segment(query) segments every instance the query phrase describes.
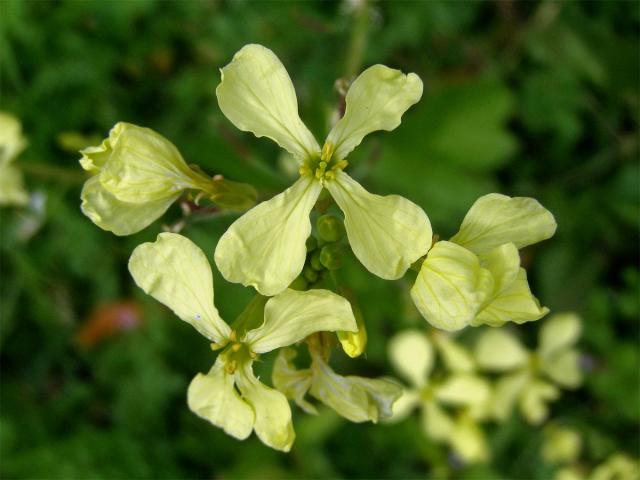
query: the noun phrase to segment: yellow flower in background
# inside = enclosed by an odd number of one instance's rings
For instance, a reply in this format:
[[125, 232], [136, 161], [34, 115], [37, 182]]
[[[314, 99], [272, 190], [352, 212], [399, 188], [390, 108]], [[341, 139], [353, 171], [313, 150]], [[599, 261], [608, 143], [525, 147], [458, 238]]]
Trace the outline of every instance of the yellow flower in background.
[[274, 53], [261, 45], [247, 45], [237, 52], [231, 63], [221, 70], [222, 80], [216, 91], [221, 111], [240, 130], [252, 132], [258, 137], [269, 137], [294, 156], [299, 164], [300, 177], [290, 188], [252, 209], [231, 225], [219, 241], [215, 253], [215, 262], [226, 280], [254, 287], [264, 295], [274, 295], [285, 289], [302, 271], [306, 255], [305, 242], [311, 231], [310, 212], [324, 187], [328, 190], [344, 214], [347, 237], [355, 255], [369, 271], [384, 279], [399, 279], [411, 265], [428, 251], [432, 234], [429, 220], [420, 207], [402, 197], [393, 195], [384, 197], [369, 193], [343, 170], [348, 164], [346, 158], [367, 134], [379, 130], [393, 130], [400, 124], [402, 114], [421, 98], [423, 86], [418, 76], [412, 73], [406, 75], [382, 65], [374, 65], [363, 72], [352, 84], [346, 96], [346, 112], [329, 133], [322, 149], [299, 117], [296, 93], [287, 71]]
[[291, 417], [291, 411], [285, 395], [259, 381], [253, 373], [252, 363], [260, 354], [293, 344], [318, 331], [355, 331], [357, 327], [349, 302], [334, 293], [319, 289], [303, 292], [287, 290], [265, 302], [262, 324], [249, 330], [246, 325], [234, 330], [222, 320], [214, 304], [213, 282], [211, 269], [204, 253], [188, 239], [178, 234], [161, 233], [155, 242], [142, 244], [135, 249], [129, 261], [129, 269], [136, 283], [147, 293], [173, 310], [176, 315], [193, 326], [212, 343], [212, 349], [224, 348], [207, 374], [198, 374], [189, 385], [188, 404], [192, 411], [237, 439], [245, 439], [254, 431], [263, 443], [275, 449], [286, 451], [290, 449], [295, 437]]
[[318, 338], [308, 339], [311, 362], [309, 368], [297, 369], [293, 363], [296, 353], [294, 349], [283, 349], [279, 354], [274, 365], [272, 377], [275, 387], [295, 402], [302, 409], [308, 413], [317, 414], [316, 407], [304, 398], [308, 394], [326, 405], [348, 420], [358, 423], [368, 421], [375, 423], [391, 416], [393, 403], [400, 397], [402, 389], [395, 381], [384, 378], [372, 379], [356, 376], [342, 376], [333, 371], [328, 362], [330, 347], [323, 346]]
[[507, 322], [522, 323], [539, 319], [548, 312], [531, 293], [525, 271], [520, 265], [519, 248], [539, 242], [552, 236], [556, 229], [556, 222], [552, 214], [533, 199], [520, 197], [513, 198], [498, 194], [488, 194], [478, 199], [466, 215], [458, 233], [449, 240], [436, 242], [427, 254], [411, 292], [412, 300], [424, 318], [435, 327], [449, 331], [458, 330], [468, 326], [488, 325], [499, 326]]
[[595, 468], [589, 477], [589, 480], [640, 480], [640, 462], [623, 453], [616, 453], [610, 457], [602, 464]]
[[625, 453], [615, 453], [609, 457], [606, 461], [595, 467], [589, 474], [583, 465], [572, 465], [559, 469], [554, 476], [554, 480], [640, 480], [640, 462]]
[[547, 462], [553, 464], [567, 464], [576, 462], [578, 460], [582, 446], [582, 437], [578, 432], [570, 428], [556, 425], [550, 425], [544, 428], [544, 441], [541, 452], [542, 458]]
[[[426, 435], [436, 441], [448, 444], [461, 459], [468, 463], [482, 462], [489, 458], [489, 452], [484, 433], [479, 422], [487, 418], [491, 392], [489, 382], [478, 374], [471, 354], [444, 334], [436, 332], [431, 339], [422, 331], [408, 330], [398, 334], [391, 339], [389, 346], [389, 357], [395, 369], [406, 379], [410, 386], [394, 405], [392, 421], [400, 421], [407, 417], [415, 407], [421, 407], [422, 427]], [[435, 362], [435, 352], [436, 348], [446, 368], [451, 373], [442, 380], [432, 379], [431, 375]]]
[[19, 154], [23, 151], [27, 144], [26, 139], [23, 135], [20, 121], [15, 117], [8, 113], [0, 111], [0, 206], [5, 206], [12, 205], [19, 206], [26, 205], [29, 200], [29, 196], [24, 186], [22, 172], [12, 164]]
[[165, 138], [152, 130], [120, 121], [111, 130], [108, 137], [99, 145], [82, 149], [81, 166], [92, 175], [85, 184], [81, 194], [81, 209], [96, 225], [117, 235], [128, 235], [140, 231], [164, 214], [171, 204], [187, 190], [201, 191], [208, 198], [224, 206], [239, 208], [247, 208], [255, 202], [256, 194], [252, 187], [222, 179], [214, 179], [188, 166], [175, 146]]
[[495, 417], [500, 420], [508, 419], [517, 403], [527, 421], [532, 424], [539, 424], [548, 417], [548, 403], [559, 398], [560, 388], [576, 389], [582, 382], [583, 375], [580, 365], [580, 354], [575, 345], [581, 333], [581, 319], [574, 313], [555, 314], [542, 325], [539, 334], [539, 345], [535, 352], [530, 353], [526, 349], [512, 333], [504, 330], [489, 330], [483, 333], [476, 344], [475, 355], [480, 367], [487, 371], [507, 374], [498, 380], [496, 385], [493, 409]]

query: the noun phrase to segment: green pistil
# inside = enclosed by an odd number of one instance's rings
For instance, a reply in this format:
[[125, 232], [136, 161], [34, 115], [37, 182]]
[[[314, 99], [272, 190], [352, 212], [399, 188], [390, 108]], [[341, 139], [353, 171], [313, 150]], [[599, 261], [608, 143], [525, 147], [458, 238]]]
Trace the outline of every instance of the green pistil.
[[258, 354], [252, 351], [247, 344], [237, 341], [235, 331], [232, 331], [230, 337], [230, 341], [227, 345], [227, 347], [221, 354], [224, 360], [225, 366], [225, 371], [230, 375], [234, 374], [238, 367], [238, 366], [254, 360], [258, 357]]

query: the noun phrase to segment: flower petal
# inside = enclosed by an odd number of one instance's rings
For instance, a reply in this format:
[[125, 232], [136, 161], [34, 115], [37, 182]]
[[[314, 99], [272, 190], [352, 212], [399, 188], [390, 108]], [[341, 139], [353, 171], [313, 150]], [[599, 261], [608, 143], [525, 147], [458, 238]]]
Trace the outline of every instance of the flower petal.
[[494, 394], [492, 398], [492, 408], [494, 417], [501, 422], [507, 420], [512, 414], [515, 406], [531, 379], [529, 372], [525, 370], [516, 372], [502, 377], [496, 382]]
[[536, 425], [541, 423], [548, 417], [549, 409], [547, 403], [558, 399], [560, 395], [560, 391], [552, 384], [539, 380], [535, 380], [527, 385], [522, 392], [520, 399], [520, 408], [527, 421], [531, 424]]
[[313, 379], [310, 394], [350, 421], [358, 423], [368, 421], [375, 423], [381, 419], [391, 417], [393, 403], [402, 395], [402, 387], [389, 379], [370, 379], [354, 376], [341, 376], [334, 372], [327, 363], [316, 355], [312, 364]]
[[435, 396], [437, 400], [445, 404], [456, 406], [469, 407], [486, 404], [490, 396], [490, 385], [486, 379], [476, 375], [462, 374], [457, 374], [449, 377], [441, 384], [437, 388], [435, 392]]
[[392, 416], [385, 420], [389, 423], [394, 423], [399, 422], [407, 418], [412, 412], [416, 406], [420, 404], [420, 395], [418, 391], [403, 389], [401, 396], [393, 403], [392, 410]]
[[263, 384], [253, 374], [251, 363], [246, 363], [236, 370], [235, 377], [236, 382], [245, 400], [252, 406], [255, 413], [255, 421], [254, 428], [257, 435], [264, 444], [275, 449], [287, 452], [290, 450], [295, 438], [295, 433], [293, 428], [291, 411], [287, 399], [282, 393]]
[[304, 398], [311, 386], [312, 372], [308, 369], [296, 369], [292, 361], [297, 355], [295, 350], [290, 348], [284, 348], [279, 353], [274, 363], [272, 374], [272, 380], [275, 388], [281, 392], [288, 398], [294, 400], [297, 405], [307, 413], [312, 414], [317, 414], [317, 408]]
[[500, 372], [509, 371], [524, 366], [527, 362], [529, 357], [529, 353], [516, 337], [511, 333], [502, 329], [491, 329], [483, 332], [476, 343], [474, 352], [476, 360], [482, 369], [494, 372]]
[[490, 456], [486, 438], [482, 429], [478, 423], [471, 417], [463, 414], [459, 416], [455, 423], [449, 439], [452, 448], [457, 455], [466, 463], [476, 463], [488, 460]]
[[434, 356], [433, 347], [424, 332], [416, 330], [405, 330], [395, 335], [391, 340], [389, 344], [389, 357], [395, 369], [409, 381], [414, 386], [418, 388], [424, 386], [433, 366]]
[[469, 373], [475, 371], [475, 364], [471, 352], [463, 346], [455, 341], [452, 335], [443, 332], [433, 331], [432, 336], [433, 340], [445, 366], [449, 371], [459, 373]]
[[95, 224], [104, 230], [110, 231], [116, 235], [121, 236], [129, 235], [141, 231], [164, 214], [174, 201], [180, 196], [180, 191], [171, 197], [164, 198], [159, 200], [142, 203], [130, 203], [119, 200], [101, 186], [98, 176], [93, 176], [85, 182], [81, 195], [82, 202], [81, 207], [82, 212]]
[[555, 464], [568, 464], [575, 463], [579, 457], [583, 442], [581, 434], [577, 431], [570, 428], [561, 426], [556, 424], [553, 424], [545, 427], [543, 431], [544, 439], [541, 450], [541, 456], [546, 463]]
[[22, 152], [28, 143], [22, 133], [22, 126], [19, 120], [14, 116], [8, 113], [0, 111], [0, 168], [7, 165], [15, 159]]
[[580, 362], [580, 353], [576, 350], [570, 349], [568, 350], [563, 350], [549, 357], [542, 357], [541, 366], [546, 375], [560, 385], [567, 388], [573, 389], [579, 387], [583, 379], [583, 374]]
[[489, 293], [493, 290], [493, 281], [488, 270], [481, 267], [477, 256], [468, 250], [456, 244], [445, 241], [439, 241], [433, 246], [422, 266], [415, 283], [411, 290], [411, 296], [414, 303], [424, 318], [433, 326], [446, 330], [459, 330], [472, 323], [480, 306]]
[[230, 333], [230, 328], [221, 318], [214, 304], [214, 297], [212, 273], [205, 254], [190, 240], [178, 234], [170, 233], [160, 233], [154, 243], [149, 242], [139, 245], [133, 252], [129, 261], [129, 270], [138, 286], [147, 293], [173, 310], [178, 317], [194, 326], [201, 334], [213, 342], [220, 344], [226, 343]]
[[223, 276], [230, 282], [241, 283], [246, 286], [253, 286], [263, 295], [272, 296], [282, 292], [302, 271], [306, 257], [305, 242], [312, 230], [309, 215], [322, 189], [321, 183], [303, 176], [291, 187], [267, 201], [263, 202], [250, 210], [233, 223], [220, 239], [215, 249], [215, 262]]
[[349, 242], [355, 255], [370, 272], [384, 279], [391, 280], [401, 278], [412, 264], [426, 253], [431, 245], [432, 231], [428, 217], [420, 207], [405, 198], [396, 195], [382, 196], [369, 193], [357, 182], [344, 172], [338, 171], [335, 180], [327, 181], [326, 186], [345, 215], [345, 226]]
[[513, 243], [507, 243], [494, 249], [483, 255], [480, 255], [481, 265], [490, 271], [494, 281], [494, 287], [493, 292], [484, 303], [486, 303], [499, 295], [511, 286], [516, 279], [518, 275], [520, 267], [520, 258], [518, 250]]
[[475, 326], [484, 324], [496, 327], [500, 326], [509, 321], [519, 324], [531, 321], [539, 320], [549, 312], [548, 307], [541, 307], [539, 301], [531, 293], [527, 280], [526, 271], [520, 267], [518, 275], [513, 283], [486, 306], [472, 323]]
[[209, 373], [205, 375], [201, 374], [196, 375], [189, 386], [187, 395], [189, 408], [199, 416], [207, 420], [216, 426], [221, 428], [228, 434], [240, 440], [247, 438], [251, 433], [254, 423], [254, 411], [248, 404], [243, 401], [234, 386], [234, 375], [226, 372], [220, 355]]
[[542, 357], [546, 357], [571, 346], [575, 344], [580, 336], [581, 332], [581, 319], [577, 314], [568, 312], [556, 314], [543, 323], [539, 335], [539, 352]]
[[422, 419], [421, 419], [423, 428], [427, 436], [437, 441], [445, 441], [449, 439], [453, 431], [454, 424], [449, 415], [433, 400], [428, 400], [423, 403]]
[[340, 296], [327, 290], [317, 289], [306, 291], [299, 291], [288, 289], [267, 301], [264, 312], [264, 321], [261, 326], [248, 332], [244, 340], [255, 353], [264, 353], [282, 347], [291, 345], [318, 331], [357, 331], [357, 325], [349, 301]]
[[499, 194], [493, 193], [481, 197], [475, 202], [463, 220], [460, 230], [451, 240], [478, 254], [486, 253], [499, 246], [506, 243], [514, 243], [519, 248], [550, 238], [555, 232], [557, 225], [553, 215], [536, 200], [532, 198], [520, 197], [510, 197]]
[[219, 106], [226, 117], [240, 130], [252, 132], [257, 137], [267, 136], [300, 160], [319, 154], [320, 148], [315, 139], [299, 117], [295, 91], [287, 71], [278, 58], [271, 50], [260, 45], [251, 44], [244, 47], [234, 55], [233, 60], [221, 70], [221, 81], [216, 90]]
[[400, 125], [402, 115], [413, 105], [419, 101], [422, 95], [423, 85], [419, 77], [412, 72], [405, 76], [401, 71], [389, 68], [383, 65], [374, 65], [362, 72], [351, 85], [346, 96], [346, 110], [344, 115], [333, 128], [327, 137], [327, 143], [331, 143], [335, 149], [334, 157], [338, 159], [344, 159], [358, 145], [367, 134], [379, 130], [391, 131]]
[[[186, 164], [176, 147], [164, 137], [150, 129], [121, 122], [114, 126], [110, 132], [107, 145], [103, 142], [104, 147], [94, 147], [83, 151], [83, 168], [91, 170], [99, 169], [99, 176], [102, 186], [120, 200], [135, 203], [164, 199], [188, 188], [198, 188], [202, 180], [199, 175]], [[90, 163], [86, 158], [93, 159]]]
[[4, 164], [0, 163], [0, 206], [11, 205], [21, 206], [26, 205], [29, 201], [29, 195], [24, 186], [23, 176], [21, 171], [7, 162]]

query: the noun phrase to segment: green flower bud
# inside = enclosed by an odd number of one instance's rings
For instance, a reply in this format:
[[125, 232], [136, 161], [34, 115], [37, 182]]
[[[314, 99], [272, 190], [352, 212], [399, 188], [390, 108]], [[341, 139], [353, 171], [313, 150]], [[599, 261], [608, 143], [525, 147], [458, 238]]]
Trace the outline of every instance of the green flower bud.
[[310, 252], [316, 249], [318, 245], [317, 239], [313, 236], [309, 236], [306, 241], [306, 248], [307, 252]]
[[320, 238], [325, 241], [330, 242], [338, 242], [344, 235], [344, 226], [342, 220], [334, 215], [326, 214], [318, 218], [316, 225]]
[[305, 266], [305, 267], [303, 271], [303, 278], [311, 284], [315, 283], [318, 279], [319, 278], [318, 273], [309, 266]]
[[342, 266], [343, 262], [344, 250], [342, 246], [337, 244], [330, 244], [323, 247], [320, 253], [320, 262], [323, 266], [329, 270], [334, 270], [338, 269]]

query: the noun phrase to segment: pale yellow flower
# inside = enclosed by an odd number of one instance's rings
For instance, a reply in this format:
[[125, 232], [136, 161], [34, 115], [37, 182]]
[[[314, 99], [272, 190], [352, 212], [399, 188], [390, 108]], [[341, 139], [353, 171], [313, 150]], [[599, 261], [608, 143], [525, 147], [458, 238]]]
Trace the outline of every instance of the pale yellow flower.
[[529, 353], [513, 334], [504, 330], [493, 329], [483, 332], [476, 345], [475, 355], [479, 365], [482, 369], [493, 372], [506, 373], [496, 383], [493, 409], [495, 417], [500, 420], [504, 420], [510, 416], [515, 405], [519, 405], [521, 411], [529, 423], [538, 424], [548, 417], [548, 403], [559, 398], [561, 388], [576, 389], [582, 382], [583, 375], [580, 365], [580, 354], [574, 346], [580, 336], [581, 322], [577, 315], [571, 313], [555, 314], [542, 325], [539, 336], [539, 345], [536, 351]]
[[285, 289], [302, 271], [306, 255], [305, 242], [311, 231], [309, 214], [322, 190], [326, 188], [344, 213], [347, 237], [355, 255], [369, 271], [384, 279], [399, 279], [410, 265], [426, 253], [431, 243], [431, 228], [427, 216], [417, 205], [402, 197], [393, 195], [384, 197], [369, 193], [344, 171], [348, 164], [346, 158], [367, 134], [379, 130], [393, 130], [400, 124], [402, 114], [420, 99], [423, 87], [420, 79], [413, 73], [406, 75], [382, 65], [374, 65], [363, 72], [352, 84], [346, 96], [346, 112], [329, 133], [322, 149], [299, 117], [296, 95], [290, 78], [281, 62], [271, 50], [259, 45], [247, 45], [237, 52], [231, 63], [221, 70], [222, 80], [216, 91], [221, 110], [232, 123], [241, 130], [252, 132], [258, 137], [268, 137], [290, 153], [298, 161], [300, 177], [290, 188], [252, 209], [235, 222], [224, 234], [216, 247], [215, 260], [220, 271], [227, 280], [253, 286], [263, 295], [273, 295]]
[[196, 190], [220, 205], [240, 209], [247, 208], [255, 202], [256, 193], [252, 187], [222, 179], [214, 179], [187, 165], [177, 148], [168, 140], [153, 130], [120, 121], [111, 130], [108, 137], [99, 145], [82, 149], [81, 166], [92, 175], [86, 182], [81, 194], [81, 209], [96, 225], [117, 235], [129, 235], [143, 229], [164, 214], [169, 207], [187, 190]]
[[252, 313], [263, 317], [262, 323], [249, 329], [242, 322], [233, 329], [221, 319], [214, 304], [212, 272], [204, 253], [187, 238], [174, 233], [161, 233], [155, 242], [142, 244], [135, 249], [129, 262], [129, 269], [135, 281], [144, 291], [172, 309], [178, 317], [190, 324], [211, 342], [213, 349], [225, 348], [207, 374], [198, 374], [189, 385], [188, 404], [192, 411], [235, 438], [246, 439], [254, 430], [262, 442], [275, 449], [286, 451], [290, 449], [295, 437], [289, 404], [282, 393], [261, 383], [253, 374], [252, 365], [258, 355], [293, 344], [318, 331], [355, 331], [357, 327], [349, 302], [332, 292], [318, 289], [302, 292], [287, 290], [264, 302], [264, 308]]
[[513, 198], [498, 194], [488, 194], [477, 200], [466, 215], [459, 232], [448, 241], [437, 241], [427, 254], [411, 292], [414, 303], [424, 318], [435, 327], [449, 331], [485, 324], [497, 327], [507, 322], [522, 323], [539, 319], [548, 313], [548, 309], [541, 306], [530, 291], [525, 270], [521, 268], [518, 249], [551, 237], [555, 231], [556, 225], [553, 215], [532, 198]]
[[[490, 454], [484, 434], [479, 422], [487, 418], [491, 392], [489, 382], [475, 371], [476, 367], [471, 354], [447, 336], [439, 332], [435, 333], [431, 340], [425, 333], [415, 330], [407, 330], [393, 337], [389, 345], [389, 357], [396, 370], [407, 380], [410, 385], [393, 407], [392, 421], [400, 421], [407, 417], [416, 407], [420, 407], [422, 427], [426, 435], [436, 441], [448, 444], [461, 459], [468, 463], [482, 462], [488, 459]], [[435, 360], [436, 349], [450, 374], [442, 380], [434, 380], [430, 379]]]
[[304, 398], [308, 394], [334, 410], [340, 415], [355, 423], [370, 421], [374, 423], [391, 416], [393, 404], [401, 394], [402, 389], [395, 381], [385, 378], [370, 379], [358, 376], [343, 376], [336, 373], [330, 366], [328, 360], [330, 347], [322, 345], [318, 338], [308, 339], [311, 362], [309, 368], [297, 369], [292, 362], [297, 353], [292, 349], [285, 349], [280, 352], [273, 369], [273, 381], [276, 388], [295, 401], [298, 406], [308, 413], [317, 413], [316, 407]]

